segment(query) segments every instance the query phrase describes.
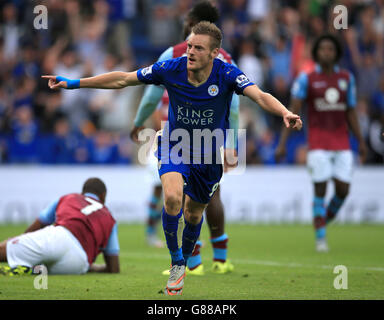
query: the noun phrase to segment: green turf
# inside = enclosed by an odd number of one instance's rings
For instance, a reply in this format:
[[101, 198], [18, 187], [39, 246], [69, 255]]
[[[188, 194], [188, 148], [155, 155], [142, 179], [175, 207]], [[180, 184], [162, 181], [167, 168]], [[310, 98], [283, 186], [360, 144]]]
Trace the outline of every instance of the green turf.
[[[36, 290], [33, 285], [34, 276], [12, 277], [0, 276], [0, 299], [163, 299], [250, 299], [254, 300], [265, 299], [384, 299], [384, 225], [333, 225], [328, 228], [328, 240], [331, 249], [329, 253], [318, 254], [314, 250], [314, 238], [312, 227], [308, 225], [271, 225], [267, 226], [231, 224], [226, 226], [226, 231], [230, 237], [228, 255], [235, 266], [235, 270], [232, 274], [218, 275], [210, 272], [212, 253], [206, 223], [202, 231], [202, 240], [206, 243], [201, 252], [206, 273], [203, 277], [191, 276], [186, 277], [183, 296], [169, 297], [161, 293], [168, 278], [160, 273], [169, 266], [169, 256], [166, 249], [147, 248], [144, 239], [144, 225], [119, 225], [119, 234], [121, 253], [121, 273], [113, 275], [103, 274], [90, 274], [79, 276], [48, 276], [48, 290]], [[335, 275], [332, 270], [338, 265], [345, 265], [348, 270], [348, 290], [336, 290], [333, 285]], [[0, 227], [0, 240], [24, 231], [25, 226], [4, 226]]]

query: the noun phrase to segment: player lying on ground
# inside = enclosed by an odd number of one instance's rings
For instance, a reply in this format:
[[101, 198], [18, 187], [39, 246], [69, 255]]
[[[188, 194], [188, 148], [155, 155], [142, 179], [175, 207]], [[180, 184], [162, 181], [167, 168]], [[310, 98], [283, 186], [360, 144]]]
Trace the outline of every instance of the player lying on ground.
[[[203, 146], [192, 139], [195, 131], [199, 131], [223, 133], [229, 128], [228, 117], [233, 93], [244, 94], [267, 111], [281, 116], [286, 126], [300, 131], [302, 124], [300, 117], [287, 110], [278, 100], [251, 83], [241, 70], [217, 58], [221, 45], [222, 33], [213, 23], [201, 22], [193, 27], [187, 46], [187, 56], [156, 63], [149, 67], [132, 72], [112, 72], [88, 78], [72, 80], [58, 76], [45, 76], [51, 89], [63, 88], [68, 89], [83, 88], [119, 89], [128, 86], [143, 84], [163, 84], [167, 89], [170, 101], [169, 110], [169, 119], [158, 140], [157, 156], [159, 160], [159, 169], [164, 195], [164, 205], [162, 218], [165, 237], [171, 257], [172, 266], [166, 288], [166, 294], [181, 294], [184, 283], [186, 262], [191, 255], [201, 230], [204, 210], [219, 185], [223, 172], [223, 168], [218, 149], [224, 146], [225, 140], [217, 145], [212, 142]], [[189, 134], [190, 140], [183, 140], [181, 146], [170, 138], [175, 131]], [[179, 221], [183, 216], [185, 225], [182, 236], [181, 247], [179, 245], [178, 229]], [[179, 152], [174, 150], [182, 150], [180, 163]], [[201, 146], [196, 150], [196, 144]]]
[[[0, 273], [7, 275], [28, 274], [33, 273], [33, 267], [42, 264], [46, 266], [49, 274], [83, 274], [87, 272], [96, 272], [119, 273], [119, 246], [117, 232], [117, 224], [108, 209], [104, 205], [107, 191], [104, 182], [97, 178], [90, 178], [83, 184], [82, 194], [74, 193], [65, 195], [55, 201], [42, 211], [34, 223], [26, 230], [24, 234], [4, 241], [0, 244], [0, 262], [8, 262], [8, 266], [0, 268]], [[104, 255], [105, 265], [92, 264], [100, 252]]]

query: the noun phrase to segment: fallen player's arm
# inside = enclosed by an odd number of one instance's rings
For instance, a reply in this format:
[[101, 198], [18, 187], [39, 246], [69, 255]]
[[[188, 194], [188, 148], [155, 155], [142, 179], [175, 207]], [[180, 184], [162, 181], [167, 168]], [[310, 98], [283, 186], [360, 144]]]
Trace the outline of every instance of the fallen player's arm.
[[257, 85], [251, 85], [247, 87], [243, 90], [244, 95], [248, 97], [259, 105], [265, 110], [272, 113], [282, 117], [285, 125], [288, 128], [299, 130], [302, 128], [302, 123], [299, 115], [294, 114], [290, 111], [274, 97], [270, 94], [263, 91], [259, 89]]
[[46, 224], [42, 222], [38, 219], [36, 219], [25, 231], [24, 233], [32, 232], [43, 228], [47, 226]]
[[89, 272], [115, 273], [120, 273], [119, 258], [119, 254], [120, 250], [118, 238], [117, 224], [115, 224], [112, 229], [106, 247], [102, 250], [105, 264], [100, 265], [96, 264], [92, 264], [90, 267]]
[[57, 199], [51, 203], [40, 212], [38, 218], [26, 229], [24, 233], [32, 232], [43, 228], [55, 222], [56, 218], [56, 210], [59, 200], [60, 199]]
[[128, 86], [132, 86], [141, 84], [143, 83], [138, 80], [136, 71], [128, 72], [116, 71], [102, 74], [92, 77], [77, 79], [73, 80], [60, 76], [46, 75], [41, 77], [48, 80], [48, 85], [50, 89], [57, 89], [61, 88], [68, 89], [87, 88], [104, 89], [120, 89]]
[[104, 254], [104, 258], [105, 264], [92, 264], [89, 269], [89, 272], [108, 273], [119, 273], [120, 271], [119, 260], [119, 256], [117, 255], [108, 255]]

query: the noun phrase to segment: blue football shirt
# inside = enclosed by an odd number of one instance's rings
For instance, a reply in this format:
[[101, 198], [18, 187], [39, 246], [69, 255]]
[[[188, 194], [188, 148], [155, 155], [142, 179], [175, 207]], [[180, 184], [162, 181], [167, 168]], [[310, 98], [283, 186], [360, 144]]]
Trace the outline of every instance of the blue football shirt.
[[[240, 69], [219, 59], [214, 59], [211, 73], [206, 82], [196, 87], [188, 82], [187, 65], [187, 57], [178, 58], [157, 62], [150, 66], [137, 70], [137, 76], [140, 81], [147, 84], [164, 85], [168, 92], [169, 102], [168, 121], [163, 131], [162, 139], [168, 139], [170, 149], [179, 144], [193, 156], [200, 156], [210, 154], [215, 156], [226, 140], [226, 131], [229, 127], [229, 119], [230, 109], [233, 93], [242, 94], [245, 88], [253, 84]], [[205, 132], [209, 138], [213, 136], [216, 138], [207, 140], [200, 135]], [[184, 133], [188, 133], [190, 139], [184, 139]]]

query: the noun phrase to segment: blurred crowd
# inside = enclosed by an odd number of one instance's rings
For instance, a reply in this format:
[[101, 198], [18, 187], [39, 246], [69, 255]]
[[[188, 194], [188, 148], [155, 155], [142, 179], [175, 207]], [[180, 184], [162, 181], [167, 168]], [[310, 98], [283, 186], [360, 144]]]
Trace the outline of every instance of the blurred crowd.
[[[196, 1], [190, 0], [56, 0], [37, 1], [24, 0], [2, 0], [0, 4], [0, 163], [59, 164], [128, 164], [137, 162], [137, 147], [128, 137], [144, 86], [140, 86], [118, 90], [94, 90], [90, 89], [51, 91], [40, 75], [55, 74], [74, 79], [116, 70], [130, 71], [153, 63], [166, 48], [183, 40], [181, 32], [185, 15]], [[214, 1], [221, 13], [219, 24], [224, 34], [223, 46], [251, 80], [289, 106], [290, 90], [293, 80], [299, 72], [313, 68], [310, 50], [315, 38], [325, 32], [336, 34], [341, 40], [344, 50], [341, 66], [351, 71], [356, 77], [358, 101], [357, 110], [362, 131], [369, 147], [368, 163], [384, 163], [384, 142], [381, 135], [384, 123], [384, 0], [337, 0], [221, 0]], [[267, 114], [251, 105], [249, 100], [241, 98], [240, 128], [247, 128], [247, 164], [275, 164], [274, 150], [278, 142], [282, 119]], [[305, 130], [290, 135], [288, 142], [289, 153], [283, 163], [304, 165], [306, 156]], [[348, 9], [348, 29], [334, 29], [334, 7], [341, 4]], [[33, 9], [42, 4], [46, 6], [48, 14], [48, 29], [38, 29], [33, 25], [39, 13]], [[356, 140], [351, 136], [352, 148], [357, 151]]]

